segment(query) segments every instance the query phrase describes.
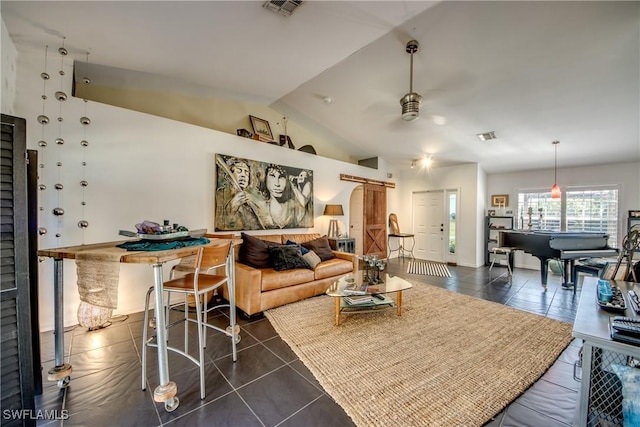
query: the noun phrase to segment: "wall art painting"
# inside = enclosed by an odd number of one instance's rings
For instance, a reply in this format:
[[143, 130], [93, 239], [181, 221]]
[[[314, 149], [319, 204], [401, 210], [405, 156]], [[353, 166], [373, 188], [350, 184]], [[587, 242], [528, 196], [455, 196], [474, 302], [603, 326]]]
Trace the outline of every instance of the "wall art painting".
[[220, 154], [216, 154], [215, 217], [215, 231], [229, 231], [298, 228], [310, 228], [314, 226], [313, 191], [313, 170], [286, 166]]

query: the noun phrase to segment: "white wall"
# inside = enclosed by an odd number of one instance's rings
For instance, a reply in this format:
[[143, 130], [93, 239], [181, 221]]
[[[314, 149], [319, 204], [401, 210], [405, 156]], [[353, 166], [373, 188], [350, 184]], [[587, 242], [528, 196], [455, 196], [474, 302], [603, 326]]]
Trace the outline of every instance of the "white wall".
[[[221, 153], [297, 167], [311, 168], [314, 173], [315, 225], [313, 229], [286, 230], [286, 232], [327, 232], [328, 218], [321, 216], [326, 202], [343, 204], [347, 219], [350, 192], [357, 184], [338, 180], [340, 173], [387, 181], [387, 166], [381, 160], [380, 169], [376, 170], [255, 141], [225, 133], [107, 105], [71, 98], [62, 104], [52, 95], [61, 85], [57, 69], [48, 70], [52, 78], [48, 83], [45, 110], [52, 122], [44, 127], [35, 120], [43, 111], [41, 70], [44, 64], [41, 57], [18, 55], [16, 115], [26, 118], [28, 148], [39, 150], [40, 182], [47, 184], [47, 189], [39, 192], [40, 225], [49, 231], [39, 238], [39, 249], [117, 240], [119, 229], [133, 230], [135, 224], [145, 219], [159, 222], [166, 218], [192, 229], [205, 228], [214, 231], [214, 154]], [[120, 275], [118, 314], [142, 311], [145, 292], [153, 281], [151, 266], [122, 264]], [[40, 326], [42, 330], [53, 329], [53, 261], [46, 257], [39, 265], [39, 282]], [[77, 323], [76, 312], [79, 301], [76, 286], [74, 261], [64, 261], [65, 326]], [[53, 207], [63, 207], [66, 213], [58, 218], [51, 214]], [[80, 124], [79, 117], [87, 115], [92, 123], [86, 127]], [[82, 218], [91, 224], [84, 231], [76, 225]], [[64, 145], [57, 145], [54, 141], [59, 135], [65, 139]], [[37, 142], [42, 139], [48, 142], [47, 147], [39, 149]], [[53, 190], [54, 183], [63, 183], [64, 189], [60, 191]], [[84, 191], [78, 182], [85, 178], [89, 184]], [[84, 139], [90, 142], [85, 149], [79, 144]], [[63, 83], [69, 93], [69, 83]], [[63, 117], [63, 122], [56, 121], [59, 116]]]
[[478, 244], [478, 235], [482, 233], [478, 219], [478, 211], [482, 209], [478, 207], [478, 201], [485, 197], [478, 186], [479, 178], [484, 175], [477, 164], [464, 164], [466, 165], [425, 169], [413, 169], [402, 174], [402, 185], [398, 194], [399, 200], [395, 212], [397, 213], [400, 224], [412, 224], [412, 194], [416, 192], [455, 189], [459, 191], [459, 202], [460, 210], [457, 215], [457, 239], [456, 243], [457, 263], [462, 266], [476, 267], [484, 263], [481, 248]]
[[[558, 169], [558, 184], [564, 189], [571, 186], [594, 185], [620, 185], [619, 201], [619, 219], [620, 223], [618, 239], [619, 243], [626, 230], [628, 210], [640, 210], [640, 162], [631, 162], [629, 163], [609, 164]], [[495, 174], [488, 175], [486, 205], [490, 207], [490, 195], [495, 194], [509, 194], [509, 207], [515, 211], [517, 206], [517, 193], [519, 189], [544, 188], [551, 187], [554, 175], [553, 169]], [[539, 260], [531, 255], [518, 251], [514, 263], [519, 267], [539, 269]]]
[[1, 71], [1, 112], [5, 114], [14, 115], [13, 105], [15, 100], [16, 70], [16, 60], [17, 52], [14, 44], [10, 37], [3, 21], [1, 21], [0, 35], [1, 49], [0, 65]]

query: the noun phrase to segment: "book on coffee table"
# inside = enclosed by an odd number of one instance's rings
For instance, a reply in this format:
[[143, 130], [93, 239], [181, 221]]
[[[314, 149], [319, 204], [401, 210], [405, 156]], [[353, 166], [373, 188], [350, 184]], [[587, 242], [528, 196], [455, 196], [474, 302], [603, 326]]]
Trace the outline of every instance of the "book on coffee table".
[[344, 302], [343, 306], [349, 307], [350, 306], [371, 306], [390, 305], [394, 305], [394, 300], [385, 295], [379, 294], [378, 295], [383, 298], [379, 298], [371, 295], [353, 296], [346, 296], [342, 298]]
[[371, 304], [373, 301], [373, 297], [370, 295], [354, 295], [352, 296], [346, 296], [345, 295], [344, 300], [351, 305], [367, 304]]

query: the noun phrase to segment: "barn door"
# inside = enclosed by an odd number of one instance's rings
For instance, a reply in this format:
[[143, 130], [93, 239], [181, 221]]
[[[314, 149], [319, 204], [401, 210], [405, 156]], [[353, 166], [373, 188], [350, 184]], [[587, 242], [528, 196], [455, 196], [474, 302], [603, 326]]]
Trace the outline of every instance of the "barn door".
[[364, 184], [364, 225], [363, 248], [363, 254], [368, 255], [375, 255], [379, 258], [387, 258], [386, 211], [386, 187], [378, 185]]

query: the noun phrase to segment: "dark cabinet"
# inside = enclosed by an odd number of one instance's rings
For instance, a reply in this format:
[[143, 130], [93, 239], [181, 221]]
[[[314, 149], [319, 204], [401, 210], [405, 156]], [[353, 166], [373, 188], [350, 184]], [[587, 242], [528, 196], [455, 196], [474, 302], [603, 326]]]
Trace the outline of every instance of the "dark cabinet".
[[355, 253], [355, 238], [329, 238], [329, 243], [332, 249], [338, 251], [351, 253]]

